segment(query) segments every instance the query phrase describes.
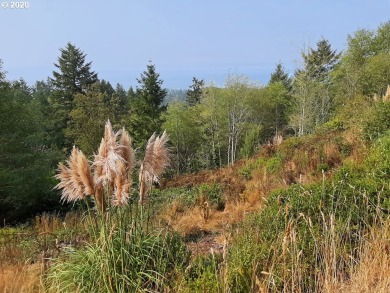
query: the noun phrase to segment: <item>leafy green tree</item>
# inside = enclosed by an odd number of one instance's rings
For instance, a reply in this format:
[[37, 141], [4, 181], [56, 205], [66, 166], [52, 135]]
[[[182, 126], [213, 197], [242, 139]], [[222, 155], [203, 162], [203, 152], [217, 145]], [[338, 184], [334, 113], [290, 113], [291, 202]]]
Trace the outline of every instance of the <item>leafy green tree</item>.
[[316, 49], [309, 48], [308, 52], [303, 52], [302, 55], [304, 63], [304, 68], [296, 71], [294, 81], [294, 99], [296, 106], [295, 118], [293, 123], [297, 134], [301, 135], [312, 132], [315, 128], [328, 120], [334, 108], [334, 103], [333, 96], [331, 92], [332, 78], [331, 73], [339, 61], [341, 54], [332, 49], [330, 44], [327, 40], [323, 39], [318, 42]]
[[233, 164], [236, 160], [236, 158], [245, 128], [245, 126], [251, 114], [250, 111], [249, 102], [251, 93], [249, 81], [245, 76], [230, 76], [226, 81], [225, 85], [226, 93], [225, 97], [223, 97], [224, 104], [227, 117], [227, 124], [228, 130], [227, 137], [228, 141], [227, 158], [227, 164]]
[[163, 121], [161, 115], [166, 110], [166, 106], [163, 103], [165, 97], [167, 93], [167, 90], [162, 88], [163, 80], [159, 79], [159, 74], [155, 71], [155, 66], [151, 62], [147, 65], [147, 69], [141, 75], [140, 79], [137, 79], [139, 85], [136, 94], [131, 102], [131, 109], [129, 121], [130, 131], [135, 141], [144, 144], [144, 141], [148, 139], [152, 134], [152, 133], [160, 130]]
[[286, 73], [282, 63], [278, 63], [276, 67], [274, 72], [271, 75], [271, 77], [269, 83], [271, 85], [279, 82], [283, 84], [288, 91], [291, 91], [292, 87], [292, 80], [289, 76], [288, 73]]
[[205, 89], [203, 97], [199, 106], [201, 108], [200, 112], [200, 116], [202, 123], [203, 132], [206, 139], [206, 145], [203, 152], [204, 157], [202, 161], [206, 161], [206, 168], [212, 168], [219, 167], [226, 163], [227, 138], [228, 126], [226, 111], [222, 110], [227, 107], [224, 103], [223, 93], [223, 89], [217, 87], [212, 85]]
[[199, 103], [201, 98], [204, 85], [204, 80], [198, 80], [197, 78], [193, 77], [192, 81], [193, 83], [190, 87], [190, 88], [187, 92], [186, 97], [186, 101], [188, 105], [193, 106]]
[[114, 94], [119, 97], [123, 102], [124, 100], [124, 103], [127, 103], [128, 99], [128, 97], [126, 91], [122, 85], [118, 83], [117, 84], [115, 88]]
[[372, 96], [376, 94], [380, 96], [384, 94], [389, 83], [390, 85], [390, 69], [389, 65], [390, 45], [390, 21], [382, 24], [375, 30], [367, 30], [365, 29], [359, 30], [352, 35], [348, 35], [348, 44], [347, 49], [342, 58], [340, 66], [335, 71], [335, 78], [337, 82], [336, 87], [339, 103], [341, 104], [345, 98], [353, 98], [358, 94], [362, 94]]
[[261, 133], [262, 143], [270, 139], [277, 134], [282, 134], [286, 127], [287, 126], [291, 107], [291, 97], [287, 88], [282, 84], [284, 83], [272, 83], [259, 91], [258, 95], [259, 95], [257, 105], [255, 105], [251, 108], [256, 109], [256, 114], [258, 121], [258, 123], [261, 127]]
[[294, 130], [296, 135], [301, 136], [308, 133], [312, 133], [315, 129], [316, 124], [315, 121], [316, 111], [315, 111], [317, 100], [318, 93], [319, 89], [319, 84], [312, 79], [307, 76], [304, 72], [301, 72], [296, 74], [294, 78], [293, 96], [294, 110], [290, 118], [290, 125]]
[[111, 109], [115, 114], [115, 120], [113, 120], [114, 126], [119, 128], [126, 124], [126, 119], [130, 112], [130, 100], [128, 96], [126, 91], [121, 84], [117, 83], [115, 90], [112, 96], [111, 97], [110, 106], [111, 104]]
[[52, 166], [55, 155], [50, 147], [46, 144], [45, 117], [41, 111], [39, 99], [32, 99], [32, 91], [23, 80], [11, 82], [5, 81], [5, 74], [0, 70], [0, 142], [0, 213], [1, 221], [7, 223], [24, 220], [38, 212], [49, 210], [54, 207], [58, 207], [59, 196], [55, 197], [51, 191], [54, 185], [51, 178]]
[[251, 157], [254, 153], [259, 144], [259, 139], [261, 131], [261, 126], [256, 124], [255, 124], [250, 128], [249, 128], [245, 134], [243, 144], [241, 148], [240, 149], [240, 157], [243, 158], [247, 158]]
[[189, 107], [185, 102], [179, 101], [174, 101], [168, 105], [167, 111], [164, 115], [164, 122], [163, 127], [169, 134], [171, 143], [173, 147], [174, 157], [174, 167], [177, 173], [197, 171], [202, 164], [200, 159], [202, 156], [200, 153], [202, 143], [204, 143], [204, 137], [202, 131], [202, 123], [200, 117], [200, 107]]

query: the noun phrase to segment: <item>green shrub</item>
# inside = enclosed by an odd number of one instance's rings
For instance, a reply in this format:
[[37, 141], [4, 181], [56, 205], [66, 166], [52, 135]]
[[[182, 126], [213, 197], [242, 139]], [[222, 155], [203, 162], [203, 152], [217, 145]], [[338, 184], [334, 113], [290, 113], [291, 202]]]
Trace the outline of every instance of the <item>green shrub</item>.
[[184, 292], [222, 292], [221, 288], [221, 284], [219, 275], [222, 258], [220, 254], [209, 254], [202, 256], [197, 256], [191, 263], [186, 273], [185, 278], [185, 287]]
[[276, 156], [271, 158], [266, 161], [266, 169], [268, 173], [274, 174], [280, 171], [282, 167], [282, 159], [278, 156]]
[[198, 187], [198, 191], [200, 195], [200, 196], [204, 196], [205, 198], [209, 203], [209, 204], [219, 210], [223, 210], [225, 205], [224, 199], [223, 199], [222, 195], [223, 195], [222, 191], [222, 187], [221, 185], [217, 183], [212, 183], [214, 184], [202, 184]]
[[383, 135], [390, 130], [390, 103], [388, 102], [384, 103], [380, 102], [375, 107], [373, 113], [368, 117], [363, 126], [363, 131], [364, 137], [368, 140], [374, 140]]
[[252, 172], [258, 167], [259, 163], [256, 161], [251, 160], [247, 160], [246, 162], [238, 171], [239, 176], [240, 176], [245, 179], [248, 180], [252, 179]]

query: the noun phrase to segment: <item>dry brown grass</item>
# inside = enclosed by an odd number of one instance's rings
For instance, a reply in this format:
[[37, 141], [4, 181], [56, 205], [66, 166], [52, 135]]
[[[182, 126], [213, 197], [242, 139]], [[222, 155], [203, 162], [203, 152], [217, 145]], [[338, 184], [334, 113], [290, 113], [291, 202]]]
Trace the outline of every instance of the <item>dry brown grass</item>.
[[85, 232], [86, 230], [82, 220], [83, 215], [76, 212], [69, 212], [65, 217], [61, 217], [55, 214], [44, 214], [36, 216], [31, 226], [27, 228], [0, 229], [0, 292], [15, 293], [20, 292], [24, 293], [41, 292], [45, 292], [42, 286], [41, 281], [42, 273], [46, 270], [51, 258], [58, 256], [61, 252], [57, 248], [57, 243], [70, 243], [74, 246], [82, 245], [81, 241], [85, 241], [88, 236]]
[[0, 264], [0, 292], [7, 293], [31, 293], [44, 292], [41, 285], [41, 267], [39, 263], [35, 264], [22, 264], [4, 265]]
[[253, 202], [243, 201], [234, 204], [233, 202], [226, 204], [225, 209], [221, 211], [211, 209], [206, 220], [204, 217], [202, 206], [196, 206], [183, 210], [177, 202], [167, 206], [159, 215], [159, 218], [169, 226], [183, 235], [188, 236], [196, 231], [200, 232], [208, 232], [212, 231], [218, 233], [223, 233], [233, 224], [237, 223], [243, 220], [247, 214], [248, 214], [261, 208], [262, 201]]
[[361, 248], [361, 256], [357, 266], [352, 269], [352, 273], [350, 279], [337, 284], [331, 288], [326, 292], [353, 292], [362, 293], [368, 292], [385, 293], [390, 292], [390, 219], [388, 219], [381, 228], [370, 231], [370, 235]]

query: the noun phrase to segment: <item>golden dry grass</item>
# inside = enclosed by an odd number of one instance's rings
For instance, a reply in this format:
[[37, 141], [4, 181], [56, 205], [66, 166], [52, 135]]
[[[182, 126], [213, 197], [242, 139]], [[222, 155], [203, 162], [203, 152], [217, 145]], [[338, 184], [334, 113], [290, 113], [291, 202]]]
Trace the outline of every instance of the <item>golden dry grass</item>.
[[38, 263], [36, 264], [20, 264], [4, 265], [0, 264], [0, 292], [5, 293], [30, 293], [43, 292], [40, 279], [41, 271], [41, 267]]
[[340, 283], [331, 288], [326, 292], [349, 292], [364, 293], [369, 292], [382, 293], [386, 293], [390, 292], [390, 222], [389, 218], [381, 228], [370, 231], [370, 237], [366, 240], [361, 249], [361, 257], [356, 268], [353, 269], [350, 279]]

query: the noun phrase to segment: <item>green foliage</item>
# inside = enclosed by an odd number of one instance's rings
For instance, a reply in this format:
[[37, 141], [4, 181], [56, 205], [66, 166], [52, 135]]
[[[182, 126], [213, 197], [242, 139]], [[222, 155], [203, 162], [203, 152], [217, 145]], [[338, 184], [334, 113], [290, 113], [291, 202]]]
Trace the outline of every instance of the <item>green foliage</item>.
[[104, 129], [105, 122], [109, 119], [116, 129], [122, 127], [126, 112], [128, 109], [126, 102], [126, 95], [119, 86], [118, 95], [112, 89], [112, 94], [108, 96], [107, 91], [101, 93], [101, 83], [96, 83], [88, 88], [85, 93], [75, 94], [73, 103], [74, 107], [69, 114], [69, 121], [67, 127], [64, 131], [65, 135], [78, 146], [88, 155], [92, 155], [97, 145], [99, 145]]
[[319, 127], [318, 126], [317, 131], [329, 132], [330, 131], [336, 131], [345, 130], [344, 122], [339, 120], [340, 119], [337, 118], [330, 120]]
[[86, 54], [74, 45], [70, 43], [68, 43], [65, 48], [60, 48], [61, 55], [58, 59], [58, 64], [54, 64], [59, 70], [59, 72], [53, 70], [53, 78], [49, 79], [55, 89], [48, 98], [50, 105], [50, 117], [53, 122], [52, 128], [50, 131], [54, 138], [58, 148], [64, 149], [64, 153], [67, 153], [73, 145], [73, 141], [66, 138], [64, 132], [68, 125], [70, 112], [74, 109], [73, 99], [75, 94], [84, 93], [90, 85], [98, 81], [97, 74], [91, 70], [91, 62], [87, 63], [85, 60]]
[[249, 128], [245, 135], [243, 145], [240, 149], [240, 157], [243, 158], [248, 158], [252, 156], [255, 152], [256, 148], [258, 147], [261, 129], [259, 125], [253, 125], [253, 126]]
[[172, 149], [175, 155], [174, 160], [174, 167], [177, 173], [182, 172], [189, 172], [198, 170], [202, 164], [198, 157], [201, 144], [204, 143], [204, 137], [202, 131], [202, 127], [199, 116], [200, 112], [200, 107], [189, 107], [183, 102], [177, 101], [169, 104], [166, 114], [163, 117], [165, 121], [162, 128], [166, 129], [170, 136], [170, 140], [173, 147]]
[[104, 132], [104, 127], [105, 123], [110, 117], [110, 110], [108, 106], [107, 96], [106, 96], [100, 92], [98, 83], [87, 90], [85, 94], [80, 93], [74, 96], [74, 108], [69, 114], [70, 120], [67, 127], [64, 131], [65, 135], [69, 138], [88, 155], [92, 155], [96, 151], [96, 147], [99, 143]]
[[[223, 210], [225, 204], [222, 195], [222, 189], [221, 185], [217, 183], [214, 183], [210, 185], [208, 184], [201, 184], [198, 188], [198, 192], [200, 196], [212, 206], [218, 209], [219, 210]], [[199, 203], [203, 205], [203, 202]]]
[[60, 72], [53, 71], [53, 77], [52, 81], [55, 87], [62, 92], [68, 96], [68, 98], [72, 99], [72, 95], [76, 93], [80, 93], [86, 90], [87, 86], [91, 85], [97, 81], [97, 74], [91, 70], [91, 62], [87, 63], [85, 61], [86, 54], [81, 51], [81, 50], [71, 43], [67, 43], [66, 48], [60, 48], [61, 55], [58, 59], [58, 64], [55, 64], [55, 67], [58, 68]]
[[271, 74], [271, 78], [270, 79], [269, 84], [278, 83], [282, 83], [286, 89], [290, 92], [292, 89], [292, 80], [289, 76], [288, 73], [286, 73], [284, 68], [283, 67], [282, 63], [278, 63], [276, 67], [274, 72]]
[[137, 80], [140, 87], [137, 89], [136, 93], [131, 102], [131, 110], [128, 123], [130, 132], [134, 140], [138, 142], [142, 142], [148, 139], [153, 133], [161, 130], [162, 120], [162, 113], [166, 110], [166, 106], [163, 104], [165, 96], [167, 95], [167, 90], [162, 88], [163, 80], [160, 79], [158, 74], [155, 69], [155, 65], [149, 63], [146, 70], [141, 75], [140, 79]]
[[243, 76], [230, 76], [226, 81], [224, 89], [211, 86], [203, 88], [200, 102], [195, 103], [195, 106], [190, 106], [178, 101], [170, 104], [164, 118], [165, 122], [163, 126], [170, 133], [175, 153], [176, 172], [189, 172], [196, 171], [202, 168], [212, 168], [234, 163], [238, 157], [248, 157], [252, 155], [259, 144], [271, 138], [277, 133], [282, 133], [288, 122], [288, 117], [291, 105], [290, 96], [285, 86], [279, 82], [272, 83], [264, 88], [260, 88]]
[[374, 140], [389, 132], [390, 128], [390, 102], [384, 102], [386, 103], [379, 102], [375, 107], [371, 114], [364, 123], [363, 133], [365, 138], [369, 140]]
[[23, 80], [10, 83], [3, 80], [0, 86], [0, 110], [2, 114], [0, 120], [0, 151], [1, 155], [0, 160], [0, 213], [2, 222], [11, 223], [31, 216], [38, 212], [58, 206], [58, 196], [54, 196], [52, 190], [54, 183], [51, 178], [53, 161], [58, 157], [56, 151], [47, 144], [47, 136], [45, 130], [45, 120], [42, 114], [39, 102], [31, 98], [31, 90]]
[[249, 104], [253, 114], [253, 121], [257, 123], [261, 128], [261, 141], [264, 142], [272, 138], [277, 133], [282, 133], [288, 122], [288, 117], [291, 106], [291, 98], [289, 92], [282, 83], [271, 83], [266, 87], [254, 92], [252, 96]]
[[158, 189], [154, 189], [151, 193], [150, 198], [151, 206], [151, 210], [157, 210], [175, 201], [179, 202], [183, 209], [183, 210], [190, 207], [195, 205], [198, 197], [198, 190], [195, 186], [195, 188], [180, 188]]
[[280, 156], [277, 156], [270, 158], [266, 161], [266, 165], [265, 166], [268, 173], [273, 174], [277, 173], [281, 170], [283, 161], [282, 160]]
[[168, 231], [155, 229], [151, 227], [147, 220], [146, 210], [144, 210], [136, 204], [126, 209], [115, 209], [101, 219], [97, 230], [91, 226], [94, 237], [93, 242], [85, 248], [70, 252], [62, 258], [55, 261], [48, 272], [46, 281], [49, 289], [56, 292], [150, 292], [162, 291], [174, 287], [174, 281], [178, 273], [183, 272], [189, 261], [189, 253], [181, 239], [178, 235]]
[[341, 54], [336, 52], [336, 50], [332, 50], [331, 45], [328, 40], [322, 39], [315, 44], [317, 45], [316, 49], [310, 48], [307, 53], [302, 52], [302, 56], [305, 64], [304, 69], [309, 78], [322, 82], [326, 81], [329, 78], [329, 74], [337, 64], [339, 61]]
[[331, 89], [332, 83], [332, 77], [331, 73], [339, 61], [341, 54], [332, 49], [330, 44], [327, 40], [323, 39], [318, 42], [316, 49], [309, 48], [308, 52], [303, 52], [302, 55], [304, 63], [304, 68], [296, 71], [294, 82], [294, 91], [295, 112], [292, 118], [291, 125], [295, 130], [296, 134], [301, 135], [313, 133], [316, 127], [326, 122], [334, 109], [334, 102]]
[[222, 259], [220, 254], [210, 254], [203, 256], [197, 256], [191, 263], [185, 275], [185, 287], [184, 292], [221, 292], [222, 288], [219, 278], [219, 270]]
[[235, 292], [251, 292], [254, 275], [262, 282], [266, 283], [271, 290], [281, 291], [289, 288], [288, 279], [297, 278], [300, 288], [305, 291], [316, 291], [316, 283], [317, 273], [323, 270], [321, 261], [326, 255], [322, 245], [329, 245], [327, 236], [340, 241], [334, 249], [335, 264], [339, 271], [348, 268], [348, 261], [344, 255], [356, 256], [356, 251], [364, 231], [376, 223], [385, 214], [389, 213], [389, 201], [390, 189], [387, 181], [390, 174], [390, 136], [388, 135], [378, 141], [373, 148], [372, 152], [363, 165], [346, 165], [339, 170], [333, 180], [307, 186], [295, 185], [286, 190], [275, 191], [268, 197], [266, 207], [259, 213], [248, 217], [240, 226], [229, 249], [229, 261], [228, 265], [230, 269], [229, 282], [230, 288], [234, 288]]
[[362, 29], [357, 31], [352, 35], [348, 35], [348, 46], [346, 51], [342, 58], [341, 62], [334, 74], [337, 82], [337, 92], [338, 97], [341, 101], [345, 100], [345, 97], [352, 98], [357, 94], [363, 94], [371, 96], [375, 94], [382, 95], [385, 93], [387, 85], [390, 84], [390, 77], [388, 73], [390, 68], [389, 57], [390, 49], [389, 45], [390, 39], [389, 35], [390, 21], [382, 24], [375, 30], [370, 30]]
[[256, 164], [255, 162], [251, 160], [247, 160], [243, 166], [238, 170], [238, 174], [245, 179], [248, 180], [252, 179], [252, 173], [255, 169], [256, 168]]
[[189, 87], [191, 88], [187, 91], [186, 98], [186, 103], [191, 106], [193, 106], [199, 103], [201, 99], [204, 84], [204, 80], [198, 80], [197, 78], [193, 77], [193, 84]]

